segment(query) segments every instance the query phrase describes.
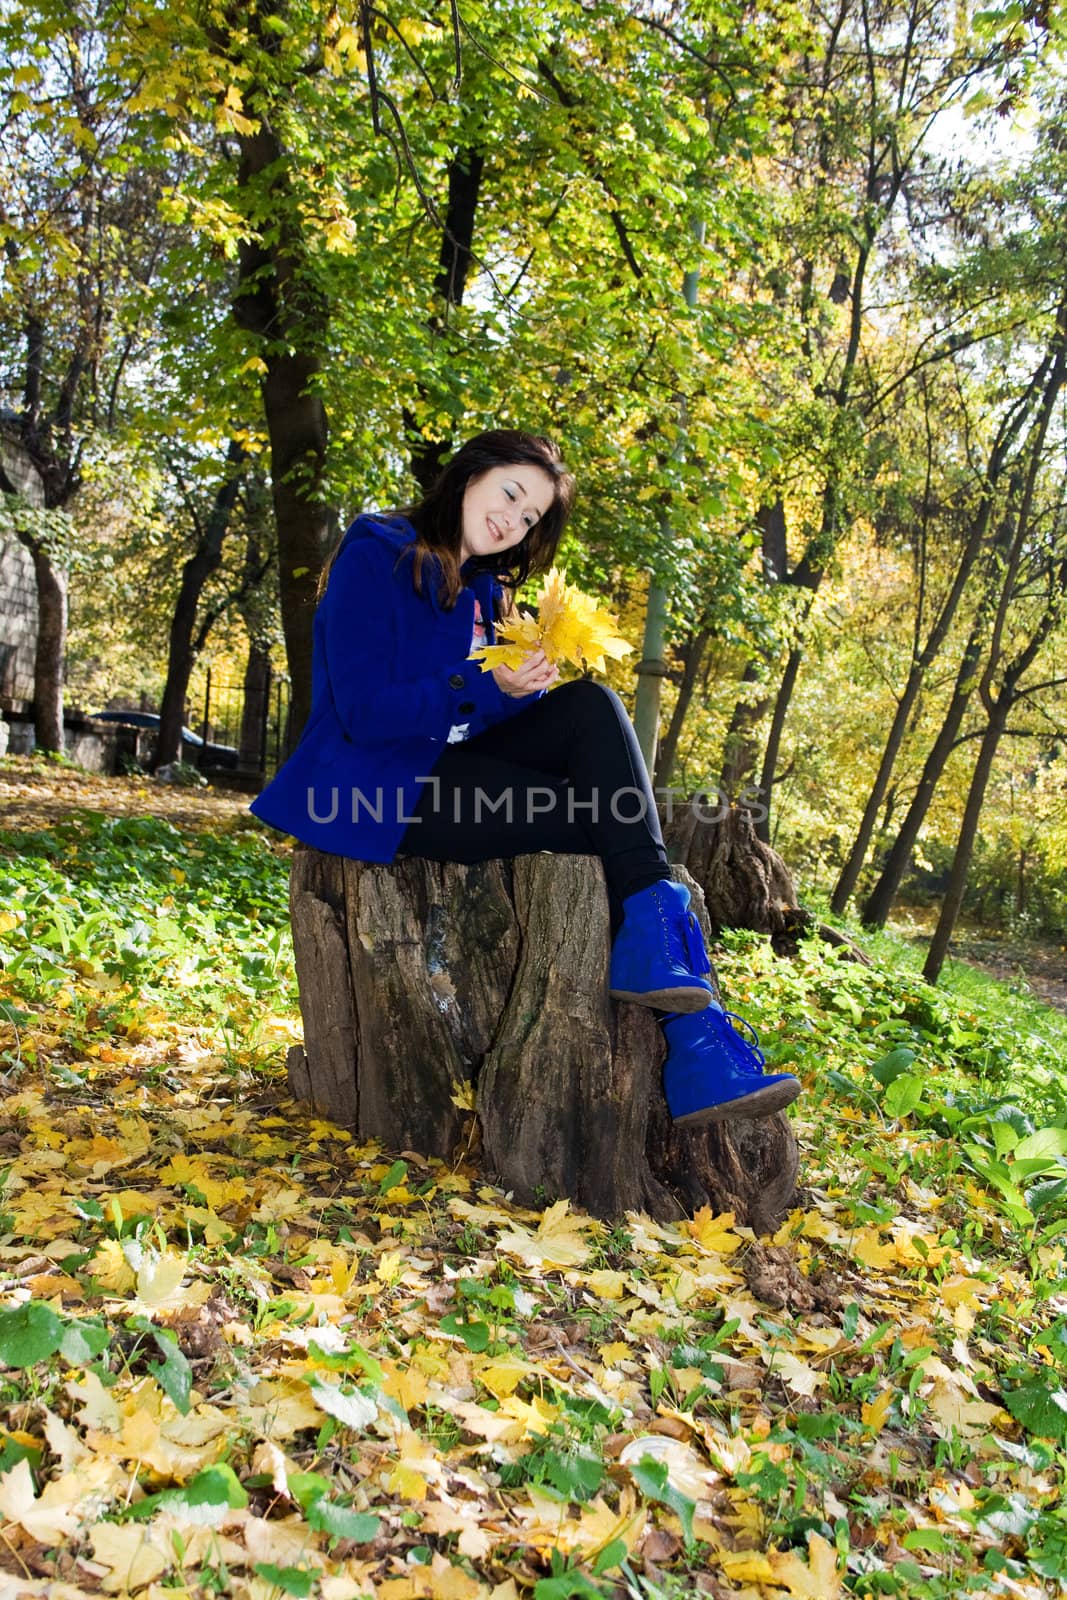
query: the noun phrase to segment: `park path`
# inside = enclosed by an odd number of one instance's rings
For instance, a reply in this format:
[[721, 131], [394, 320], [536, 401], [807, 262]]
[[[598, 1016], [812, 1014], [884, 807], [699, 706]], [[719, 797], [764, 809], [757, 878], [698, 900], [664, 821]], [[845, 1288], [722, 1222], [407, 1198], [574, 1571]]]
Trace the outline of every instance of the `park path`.
[[16, 757], [0, 761], [0, 827], [31, 831], [45, 828], [79, 810], [94, 810], [121, 817], [161, 816], [178, 827], [225, 829], [247, 813], [248, 797], [208, 788], [203, 790], [158, 783], [145, 776], [104, 776], [85, 772], [79, 769], [47, 766], [39, 759]]

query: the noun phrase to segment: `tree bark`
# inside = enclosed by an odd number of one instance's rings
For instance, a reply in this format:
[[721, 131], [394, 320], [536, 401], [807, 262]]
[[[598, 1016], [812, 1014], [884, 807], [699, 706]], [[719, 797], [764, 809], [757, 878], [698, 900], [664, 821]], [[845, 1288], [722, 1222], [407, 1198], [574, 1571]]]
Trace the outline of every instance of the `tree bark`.
[[266, 368], [261, 387], [271, 451], [271, 480], [278, 538], [281, 615], [291, 681], [290, 746], [297, 740], [310, 711], [312, 635], [318, 577], [331, 541], [334, 517], [322, 494], [328, 433], [326, 411], [318, 391], [329, 313], [325, 297], [310, 279], [297, 205], [288, 181], [286, 153], [266, 118], [255, 133], [241, 136], [238, 178], [251, 212], [272, 217], [267, 244], [257, 234], [239, 245], [238, 289], [234, 302], [235, 321], [263, 341], [259, 352]]
[[242, 470], [248, 459], [247, 451], [239, 441], [231, 440], [227, 451], [225, 476], [217, 491], [194, 553], [184, 564], [169, 634], [168, 667], [161, 704], [159, 734], [154, 761], [154, 768], [180, 760], [189, 680], [196, 658], [193, 637], [199, 603], [205, 583], [221, 563], [223, 545], [240, 491]]
[[37, 748], [47, 752], [62, 753], [64, 748], [63, 726], [64, 666], [68, 616], [67, 577], [65, 572], [54, 564], [48, 551], [40, 541], [19, 536], [33, 556], [37, 593], [37, 633], [35, 657], [33, 713]]
[[915, 792], [876, 882], [863, 905], [860, 918], [865, 926], [884, 927], [910, 860], [921, 829], [946, 763], [954, 747], [965, 712], [975, 690], [984, 644], [984, 625], [974, 625], [968, 639], [958, 670], [953, 693], [934, 743], [928, 754]]
[[688, 638], [681, 649], [683, 672], [678, 694], [667, 731], [659, 747], [656, 765], [655, 783], [661, 787], [669, 787], [677, 757], [677, 750], [681, 732], [700, 672], [711, 633], [709, 629], [703, 628]]
[[663, 819], [663, 835], [672, 861], [685, 870], [700, 887], [712, 935], [724, 928], [745, 928], [768, 934], [778, 954], [795, 954], [797, 936], [816, 925], [814, 916], [799, 906], [796, 888], [784, 859], [757, 835], [757, 813], [714, 797], [696, 797]]
[[610, 931], [602, 869], [595, 858], [540, 855], [468, 866], [405, 859], [390, 866], [368, 865], [298, 847], [292, 860], [291, 915], [306, 1042], [290, 1052], [290, 1082], [297, 1097], [364, 1137], [448, 1163], [480, 1148], [480, 1166], [525, 1205], [568, 1198], [600, 1217], [617, 1218], [634, 1208], [671, 1221], [707, 1204], [762, 1232], [775, 1228], [794, 1200], [798, 1150], [784, 1115], [680, 1133], [670, 1121], [659, 1080], [664, 1044], [651, 1010], [610, 1002], [606, 984]]
[[962, 904], [982, 811], [996, 753], [1007, 723], [1008, 712], [1014, 698], [1010, 691], [1005, 691], [993, 709], [983, 736], [962, 819], [948, 884], [933, 937], [923, 968], [923, 977], [932, 984], [938, 981]]
[[[446, 320], [449, 308], [461, 306], [472, 259], [474, 230], [485, 154], [475, 148], [453, 154], [448, 167], [448, 204], [444, 222], [438, 271], [434, 281], [435, 292], [440, 298]], [[422, 495], [428, 495], [453, 444], [450, 439], [426, 439], [419, 433], [414, 415], [406, 411], [405, 423], [412, 438], [411, 469]], [[443, 320], [435, 315], [430, 320], [431, 333], [438, 333]], [[428, 392], [424, 385], [419, 391], [426, 399]]]

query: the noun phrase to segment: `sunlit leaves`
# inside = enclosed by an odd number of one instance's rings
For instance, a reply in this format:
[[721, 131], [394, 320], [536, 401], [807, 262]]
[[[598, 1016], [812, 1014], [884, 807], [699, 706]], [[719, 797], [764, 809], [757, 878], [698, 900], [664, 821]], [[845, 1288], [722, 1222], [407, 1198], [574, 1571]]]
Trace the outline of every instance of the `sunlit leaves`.
[[[264, 923], [284, 915], [284, 862], [262, 857], [260, 840], [184, 836], [158, 822], [55, 830], [3, 866], [19, 916], [3, 931], [0, 987], [35, 1060], [4, 1063], [9, 1156], [0, 1189], [11, 1276], [0, 1313], [0, 1360], [21, 1408], [0, 1433], [0, 1506], [17, 1549], [75, 1543], [91, 1553], [105, 1584], [194, 1585], [205, 1562], [224, 1561], [230, 1586], [261, 1580], [284, 1593], [365, 1584], [371, 1563], [398, 1563], [410, 1591], [486, 1600], [518, 1558], [528, 1563], [530, 1592], [603, 1594], [653, 1568], [681, 1593], [711, 1573], [720, 1588], [820, 1600], [842, 1593], [859, 1552], [868, 1571], [899, 1577], [907, 1559], [941, 1600], [951, 1600], [1010, 1543], [1029, 1583], [1059, 1560], [1058, 1486], [1067, 1344], [1045, 1297], [1062, 1274], [1062, 1246], [1029, 1244], [995, 1191], [981, 1184], [959, 1135], [989, 1160], [1032, 1169], [1030, 1187], [1057, 1181], [1064, 1131], [1041, 1118], [1025, 1073], [1013, 1084], [1023, 1104], [975, 1110], [986, 1028], [945, 993], [917, 994], [904, 967], [846, 965], [818, 946], [785, 963], [754, 939], [735, 935], [720, 955], [723, 985], [759, 1018], [771, 1055], [790, 1050], [809, 1090], [795, 1111], [807, 1178], [802, 1200], [769, 1242], [709, 1205], [674, 1225], [634, 1214], [610, 1228], [560, 1203], [539, 1212], [516, 1208], [475, 1173], [369, 1147], [281, 1100], [271, 1061], [218, 1031], [227, 1006], [287, 1003], [266, 986], [241, 997], [237, 976], [257, 972]], [[158, 898], [190, 937], [205, 893], [217, 917], [203, 999], [181, 981], [188, 952], [139, 950], [130, 988], [91, 988], [103, 949], [122, 948]], [[924, 1098], [908, 1117], [888, 1115], [888, 1092], [921, 1072]], [[831, 1059], [850, 1092], [826, 1085]], [[111, 1007], [93, 1032], [87, 1007]], [[43, 953], [18, 964], [32, 937]]]
[[559, 568], [553, 568], [546, 576], [536, 599], [537, 617], [523, 612], [498, 624], [497, 633], [506, 643], [481, 647], [474, 655], [483, 662], [483, 671], [499, 666], [518, 667], [528, 654], [541, 649], [551, 663], [568, 663], [598, 671], [604, 671], [606, 655], [617, 661], [633, 651], [633, 645], [619, 635], [616, 622], [595, 600], [567, 581]]

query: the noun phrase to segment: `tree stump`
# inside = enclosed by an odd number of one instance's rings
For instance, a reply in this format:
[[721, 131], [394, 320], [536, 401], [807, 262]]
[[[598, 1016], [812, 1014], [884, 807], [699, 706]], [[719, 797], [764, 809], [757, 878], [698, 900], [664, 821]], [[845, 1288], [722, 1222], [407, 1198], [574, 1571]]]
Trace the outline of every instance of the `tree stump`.
[[711, 797], [694, 796], [690, 802], [663, 820], [664, 839], [673, 861], [684, 867], [702, 889], [710, 927], [715, 935], [723, 928], [745, 928], [768, 935], [775, 954], [792, 957], [798, 953], [800, 936], [810, 931], [841, 951], [846, 958], [870, 967], [870, 958], [848, 935], [820, 921], [813, 913], [800, 905], [791, 872], [780, 854], [758, 837], [749, 810], [735, 805], [724, 807]]
[[769, 934], [773, 941], [793, 938], [815, 919], [800, 907], [792, 877], [782, 857], [758, 837], [749, 811], [739, 805], [726, 807], [717, 802], [709, 813], [699, 794], [664, 821], [664, 838], [672, 860], [684, 866], [703, 890], [709, 923], [716, 934], [721, 928], [745, 928]]
[[[289, 1080], [295, 1097], [363, 1138], [449, 1162], [472, 1146], [471, 1106], [478, 1120], [482, 1169], [525, 1205], [567, 1197], [604, 1220], [638, 1209], [666, 1222], [708, 1204], [763, 1233], [774, 1228], [792, 1205], [798, 1164], [795, 1138], [783, 1114], [680, 1132], [671, 1123], [659, 1079], [665, 1044], [652, 1011], [608, 999], [609, 914], [601, 864], [597, 858], [542, 854], [469, 866], [407, 858], [387, 866], [357, 862], [297, 846], [292, 860], [290, 905], [305, 1043], [290, 1051]], [[703, 915], [702, 893], [683, 869], [675, 874], [689, 885], [698, 914]]]

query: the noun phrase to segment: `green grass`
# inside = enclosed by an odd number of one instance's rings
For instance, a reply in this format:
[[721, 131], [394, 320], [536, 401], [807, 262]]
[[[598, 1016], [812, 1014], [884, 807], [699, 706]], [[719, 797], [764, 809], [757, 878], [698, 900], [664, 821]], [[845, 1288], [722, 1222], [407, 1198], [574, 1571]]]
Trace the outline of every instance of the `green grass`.
[[[19, 1002], [34, 1006], [61, 1005], [70, 1046], [165, 1020], [210, 1029], [232, 1051], [240, 1042], [251, 1059], [263, 1016], [281, 1010], [295, 1013], [296, 997], [288, 923], [286, 861], [274, 854], [263, 832], [248, 827], [221, 834], [180, 830], [164, 819], [111, 817], [82, 811], [39, 831], [0, 830], [0, 963], [8, 999], [0, 998], [0, 1018]], [[13, 1061], [11, 1048], [0, 1054], [0, 1067]]]
[[[0, 1042], [0, 1071], [20, 1140], [5, 1192], [4, 1237], [29, 1259], [61, 1234], [60, 1270], [79, 1273], [90, 1299], [61, 1305], [62, 1278], [45, 1280], [32, 1315], [18, 1286], [0, 1312], [4, 1399], [19, 1427], [0, 1441], [0, 1472], [27, 1458], [40, 1486], [65, 1471], [29, 1426], [43, 1402], [78, 1426], [66, 1379], [90, 1366], [126, 1405], [142, 1387], [188, 1406], [191, 1380], [210, 1403], [235, 1407], [226, 1457], [191, 1480], [196, 1504], [228, 1506], [271, 1487], [252, 1460], [257, 1425], [234, 1399], [234, 1374], [251, 1370], [270, 1387], [284, 1338], [291, 1381], [318, 1383], [331, 1364], [347, 1389], [372, 1387], [379, 1363], [408, 1376], [451, 1371], [491, 1424], [506, 1403], [493, 1362], [529, 1361], [517, 1400], [548, 1409], [495, 1463], [493, 1582], [527, 1542], [495, 1527], [499, 1507], [552, 1501], [573, 1525], [605, 1496], [614, 1517], [625, 1487], [669, 1537], [655, 1578], [642, 1577], [617, 1539], [596, 1557], [554, 1548], [530, 1574], [533, 1600], [626, 1594], [629, 1600], [681, 1600], [710, 1569], [724, 1596], [748, 1580], [714, 1567], [721, 1557], [687, 1532], [693, 1507], [651, 1455], [620, 1467], [619, 1434], [653, 1437], [658, 1411], [688, 1451], [746, 1448], [719, 1478], [709, 1527], [728, 1556], [781, 1563], [811, 1593], [818, 1550], [851, 1595], [943, 1600], [989, 1592], [998, 1571], [1032, 1585], [1062, 1573], [1067, 1532], [1058, 1496], [1067, 1466], [1067, 1319], [1059, 1315], [1067, 1228], [1067, 1098], [1060, 1083], [1066, 1020], [1015, 984], [955, 962], [938, 989], [920, 979], [921, 947], [900, 934], [849, 929], [874, 960], [870, 968], [811, 938], [793, 961], [776, 957], [760, 935], [729, 932], [715, 953], [727, 1002], [757, 1025], [771, 1062], [799, 1072], [806, 1090], [792, 1113], [802, 1152], [802, 1193], [775, 1241], [804, 1279], [841, 1288], [820, 1315], [747, 1299], [740, 1271], [751, 1241], [722, 1228], [728, 1249], [632, 1219], [610, 1232], [590, 1224], [581, 1273], [532, 1268], [505, 1243], [518, 1220], [489, 1188], [431, 1170], [414, 1185], [408, 1165], [280, 1102], [284, 1033], [299, 1025], [287, 925], [286, 860], [256, 828], [214, 834], [84, 812], [45, 831], [0, 832]], [[305, 1515], [309, 1548], [341, 1528], [387, 1528], [393, 1560], [419, 1565], [432, 1548], [391, 1481], [391, 1450], [372, 1458], [324, 1410], [303, 1433], [287, 1516]], [[488, 1457], [437, 1390], [412, 1391], [407, 1420], [439, 1463], [481, 1470]], [[142, 1516], [190, 1516], [189, 1488], [134, 1469], [107, 1512], [117, 1529]], [[212, 1298], [145, 1316], [141, 1270], [176, 1258]], [[936, 1406], [956, 1373], [955, 1404], [1000, 1406], [994, 1428], [965, 1434], [939, 1424]], [[214, 1318], [241, 1323], [241, 1341], [201, 1347], [192, 1334]], [[567, 1327], [568, 1364], [528, 1335]], [[330, 1350], [304, 1344], [312, 1316], [332, 1325]], [[966, 1482], [970, 1500], [943, 1526], [944, 1496]], [[624, 1299], [601, 1295], [603, 1272], [624, 1274]], [[351, 1502], [349, 1468], [358, 1457], [365, 1505]], [[727, 1357], [750, 1374], [738, 1390], [724, 1383]], [[626, 1357], [609, 1394], [607, 1345]], [[780, 1371], [780, 1355], [800, 1363], [796, 1389]]]

